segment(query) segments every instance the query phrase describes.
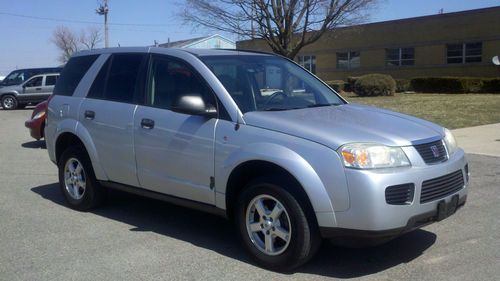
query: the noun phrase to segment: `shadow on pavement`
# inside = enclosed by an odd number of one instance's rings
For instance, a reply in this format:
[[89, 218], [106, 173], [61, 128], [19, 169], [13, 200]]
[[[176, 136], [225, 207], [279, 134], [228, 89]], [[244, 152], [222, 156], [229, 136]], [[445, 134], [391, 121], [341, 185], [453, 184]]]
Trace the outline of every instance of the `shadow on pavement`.
[[[230, 222], [222, 218], [201, 212], [121, 192], [110, 190], [107, 202], [104, 206], [92, 211], [94, 214], [134, 226], [129, 231], [146, 231], [153, 232], [187, 242], [200, 247], [215, 251], [228, 257], [248, 263], [253, 263], [245, 253], [237, 238], [236, 230]], [[416, 230], [380, 246], [370, 248], [356, 249], [337, 247], [325, 241], [315, 258], [295, 271], [323, 276], [339, 278], [353, 278], [373, 274], [410, 261], [422, 255], [424, 251], [433, 245], [436, 239], [436, 234], [423, 230]], [[44, 198], [60, 205], [67, 206], [58, 184], [54, 183], [30, 189]]]
[[25, 148], [40, 149], [46, 149], [46, 144], [44, 140], [37, 140], [39, 141], [34, 141], [26, 142], [22, 144], [20, 145]]

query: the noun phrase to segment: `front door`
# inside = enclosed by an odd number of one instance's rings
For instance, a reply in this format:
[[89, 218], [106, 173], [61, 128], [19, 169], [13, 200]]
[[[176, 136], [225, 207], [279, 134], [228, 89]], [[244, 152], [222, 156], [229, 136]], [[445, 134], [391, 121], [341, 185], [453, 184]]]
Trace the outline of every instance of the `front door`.
[[173, 102], [180, 96], [187, 94], [201, 94], [208, 103], [214, 104], [214, 96], [202, 82], [201, 78], [185, 63], [165, 56], [153, 55], [151, 61], [148, 82], [148, 100], [146, 106], [138, 106], [134, 117], [135, 145], [138, 178], [142, 188], [179, 197], [209, 204], [214, 204], [215, 193], [210, 183], [214, 173], [214, 138], [217, 119], [178, 113], [170, 110]]

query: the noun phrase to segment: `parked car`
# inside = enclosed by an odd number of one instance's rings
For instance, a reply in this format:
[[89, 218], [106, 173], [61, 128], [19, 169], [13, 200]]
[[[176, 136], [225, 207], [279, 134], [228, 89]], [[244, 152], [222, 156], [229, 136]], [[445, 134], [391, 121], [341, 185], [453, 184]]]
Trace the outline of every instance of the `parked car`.
[[[78, 53], [68, 63], [62, 73], [49, 104], [45, 136], [50, 159], [58, 166], [60, 186], [69, 206], [77, 210], [89, 210], [102, 203], [106, 188], [118, 189], [222, 215], [234, 221], [245, 249], [261, 266], [277, 270], [287, 270], [307, 262], [317, 250], [323, 238], [339, 241], [345, 238], [371, 238], [384, 241], [451, 215], [465, 203], [468, 189], [468, 165], [463, 150], [458, 147], [450, 131], [438, 125], [407, 115], [367, 106], [350, 104], [319, 79], [292, 61], [275, 55], [248, 51], [148, 48], [112, 48]], [[270, 95], [262, 95], [265, 88], [282, 89]], [[267, 68], [280, 69], [279, 74], [267, 75]]]
[[19, 85], [9, 86], [0, 88], [0, 98], [3, 109], [8, 110], [12, 110], [18, 108], [24, 108], [27, 104], [34, 103], [39, 103], [47, 99], [51, 95], [59, 75], [58, 73], [36, 75]]
[[44, 138], [44, 130], [46, 117], [47, 105], [47, 100], [36, 105], [35, 109], [34, 109], [30, 119], [25, 122], [25, 127], [29, 129], [30, 129], [30, 135], [37, 140]]
[[39, 68], [21, 69], [15, 70], [13, 71], [3, 79], [0, 83], [0, 88], [8, 86], [19, 85], [21, 84], [33, 76], [45, 73], [59, 73], [62, 71], [62, 67], [50, 67], [46, 68]]

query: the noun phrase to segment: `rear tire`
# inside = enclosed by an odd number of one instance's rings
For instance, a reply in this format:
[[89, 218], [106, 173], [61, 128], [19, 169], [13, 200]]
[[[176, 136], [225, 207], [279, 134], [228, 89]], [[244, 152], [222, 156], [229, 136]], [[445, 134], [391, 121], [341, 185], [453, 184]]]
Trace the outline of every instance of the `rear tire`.
[[1, 100], [2, 106], [4, 110], [13, 110], [17, 108], [18, 106], [18, 102], [16, 98], [12, 95], [4, 95]]
[[98, 184], [89, 158], [84, 148], [80, 146], [72, 146], [64, 151], [58, 162], [59, 172], [59, 181], [61, 190], [71, 208], [81, 211], [86, 211], [94, 208], [100, 205], [103, 201], [105, 197], [105, 189]]
[[304, 206], [298, 202], [298, 194], [294, 194], [290, 181], [282, 180], [278, 178], [262, 178], [248, 184], [239, 195], [235, 217], [242, 242], [246, 250], [255, 261], [262, 267], [278, 271], [287, 271], [297, 267], [309, 261], [317, 251], [321, 242], [321, 238], [314, 218], [308, 216]]

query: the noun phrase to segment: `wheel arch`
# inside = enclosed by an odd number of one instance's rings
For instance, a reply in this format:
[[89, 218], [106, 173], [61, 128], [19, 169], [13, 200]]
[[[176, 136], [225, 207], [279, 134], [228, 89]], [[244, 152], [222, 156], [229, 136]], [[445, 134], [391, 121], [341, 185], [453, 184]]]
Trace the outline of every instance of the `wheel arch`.
[[[263, 176], [278, 175], [294, 182], [294, 193], [299, 194], [300, 200], [309, 208], [319, 225], [336, 225], [335, 220], [334, 213], [331, 201], [320, 178], [309, 163], [299, 155], [288, 148], [279, 145], [267, 143], [268, 144], [257, 144], [252, 147], [247, 147], [233, 154], [225, 163], [227, 174], [223, 183], [225, 190], [217, 190], [218, 193], [224, 193], [224, 205], [229, 219], [233, 215], [235, 203], [238, 195], [243, 189], [245, 185], [254, 179]], [[318, 213], [328, 213], [332, 216], [317, 216]], [[217, 205], [221, 206], [220, 202], [217, 199]]]
[[96, 149], [94, 144], [87, 130], [82, 126], [77, 123], [73, 128], [77, 127], [74, 131], [67, 128], [63, 130], [59, 128], [59, 133], [56, 138], [54, 146], [55, 155], [57, 163], [66, 148], [72, 145], [78, 144], [82, 146], [85, 150], [91, 160], [94, 173], [97, 179], [102, 180], [108, 180], [107, 176], [104, 170], [100, 164]]

